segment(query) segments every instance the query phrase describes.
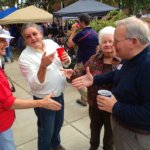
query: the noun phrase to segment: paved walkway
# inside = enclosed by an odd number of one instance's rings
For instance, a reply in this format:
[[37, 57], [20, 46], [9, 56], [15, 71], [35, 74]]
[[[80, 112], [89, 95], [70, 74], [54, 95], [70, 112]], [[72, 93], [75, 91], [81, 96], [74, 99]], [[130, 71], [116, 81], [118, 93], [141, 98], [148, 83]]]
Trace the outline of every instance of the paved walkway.
[[[65, 119], [63, 127], [61, 131], [61, 134], [62, 144], [66, 149], [67, 150], [88, 150], [89, 148], [89, 140], [90, 134], [89, 123], [88, 110], [88, 106], [86, 107], [81, 106], [75, 102], [79, 97], [79, 95], [77, 91], [72, 87], [68, 83], [68, 85], [64, 93], [65, 97]], [[36, 118], [32, 108], [27, 110], [16, 110], [16, 119], [14, 124], [13, 127], [14, 132], [15, 140], [17, 146], [17, 150], [37, 150], [37, 133]], [[32, 98], [28, 84], [26, 82], [22, 76], [20, 72], [19, 67], [17, 61], [12, 62], [14, 63], [9, 63], [5, 65], [5, 69], [8, 75], [9, 76], [10, 76], [13, 81], [16, 88], [16, 92], [13, 94], [17, 97], [26, 99], [27, 98]], [[99, 150], [102, 150], [100, 146]]]

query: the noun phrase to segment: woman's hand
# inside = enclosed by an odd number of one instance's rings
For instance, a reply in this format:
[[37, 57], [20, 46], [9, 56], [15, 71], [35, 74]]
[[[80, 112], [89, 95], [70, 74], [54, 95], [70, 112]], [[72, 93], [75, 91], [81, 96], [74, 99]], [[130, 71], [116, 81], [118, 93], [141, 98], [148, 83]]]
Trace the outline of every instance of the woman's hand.
[[63, 64], [67, 64], [71, 61], [70, 60], [69, 58], [70, 58], [67, 52], [64, 51], [62, 55], [62, 62]]
[[48, 65], [49, 66], [53, 61], [55, 56], [55, 52], [51, 54], [47, 55], [46, 56], [46, 52], [44, 52], [44, 53], [41, 60], [41, 66], [45, 67], [46, 69]]
[[[55, 111], [59, 111], [62, 107], [62, 105], [56, 101], [51, 98], [53, 95], [54, 94], [51, 94], [45, 97], [45, 98], [41, 100], [41, 107], [47, 109], [54, 110]], [[40, 102], [40, 101], [39, 100], [39, 102]]]
[[71, 69], [61, 69], [61, 70], [68, 80], [69, 79], [70, 79], [74, 71]]

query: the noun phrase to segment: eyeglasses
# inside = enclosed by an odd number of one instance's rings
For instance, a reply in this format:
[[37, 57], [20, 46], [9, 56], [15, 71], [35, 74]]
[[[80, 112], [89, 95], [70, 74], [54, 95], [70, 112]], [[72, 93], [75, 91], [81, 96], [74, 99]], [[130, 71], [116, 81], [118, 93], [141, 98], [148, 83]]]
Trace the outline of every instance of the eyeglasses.
[[121, 42], [128, 40], [130, 39], [128, 38], [118, 41], [119, 40], [114, 40], [114, 45], [116, 45]]

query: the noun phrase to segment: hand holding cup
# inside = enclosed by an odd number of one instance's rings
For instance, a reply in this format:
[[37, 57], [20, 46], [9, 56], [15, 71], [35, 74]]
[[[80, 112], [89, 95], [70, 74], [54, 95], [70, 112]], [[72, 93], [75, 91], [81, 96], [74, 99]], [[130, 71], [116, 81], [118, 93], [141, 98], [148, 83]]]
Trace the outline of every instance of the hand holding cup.
[[68, 54], [64, 49], [63, 47], [59, 47], [61, 48], [57, 48], [57, 53], [60, 60], [63, 64], [68, 64], [70, 62], [70, 58]]
[[112, 109], [114, 105], [117, 101], [116, 99], [110, 91], [106, 90], [99, 90], [98, 92], [97, 101], [98, 107], [101, 111], [102, 110], [109, 112], [112, 112]]
[[58, 49], [57, 47], [57, 53], [60, 60], [63, 61], [63, 58], [62, 57], [64, 52], [64, 48], [63, 47], [59, 47]]

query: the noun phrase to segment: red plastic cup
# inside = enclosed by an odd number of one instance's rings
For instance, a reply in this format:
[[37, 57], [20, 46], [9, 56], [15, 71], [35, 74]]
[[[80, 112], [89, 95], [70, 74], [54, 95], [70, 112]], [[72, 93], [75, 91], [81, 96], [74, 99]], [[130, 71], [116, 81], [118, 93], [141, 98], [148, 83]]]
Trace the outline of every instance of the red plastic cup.
[[79, 23], [75, 23], [75, 26], [78, 28], [80, 28], [80, 24]]
[[57, 47], [57, 53], [60, 60], [62, 61], [62, 56], [64, 52], [64, 48], [63, 47], [59, 47], [58, 49]]
[[71, 26], [73, 27], [80, 28], [80, 24], [79, 23], [75, 23]]

